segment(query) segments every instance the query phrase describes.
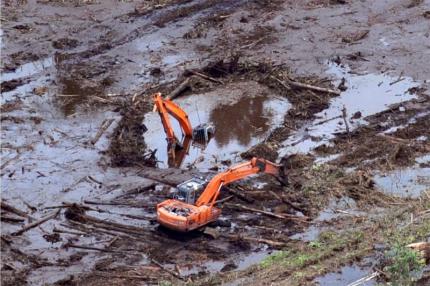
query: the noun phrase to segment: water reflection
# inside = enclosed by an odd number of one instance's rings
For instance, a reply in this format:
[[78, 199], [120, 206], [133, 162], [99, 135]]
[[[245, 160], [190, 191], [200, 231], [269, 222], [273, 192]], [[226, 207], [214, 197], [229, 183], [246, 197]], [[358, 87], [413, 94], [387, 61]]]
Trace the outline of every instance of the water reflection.
[[[251, 82], [203, 94], [197, 94], [180, 98], [175, 101], [188, 115], [192, 126], [194, 127], [201, 123], [211, 122], [216, 127], [215, 135], [204, 149], [191, 145], [189, 150], [182, 163], [181, 167], [185, 168], [191, 165], [200, 169], [205, 170], [219, 164], [220, 161], [229, 159], [233, 161], [241, 153], [262, 141], [272, 129], [281, 124], [290, 105], [285, 98], [276, 98], [256, 83]], [[158, 113], [150, 113], [145, 115], [144, 125], [149, 129], [144, 135], [148, 148], [157, 150], [156, 157], [160, 162], [159, 167], [169, 167], [168, 161], [166, 137]], [[181, 139], [181, 130], [175, 119], [171, 120], [176, 135]]]
[[264, 104], [269, 98], [261, 96], [254, 98], [244, 98], [232, 105], [223, 105], [216, 108], [210, 113], [209, 121], [214, 123], [216, 127], [215, 139], [217, 147], [221, 148], [227, 145], [230, 141], [235, 140], [241, 145], [245, 146], [250, 144], [255, 133], [263, 133], [267, 132], [270, 126], [270, 120], [272, 116], [272, 111], [270, 108], [264, 109]]

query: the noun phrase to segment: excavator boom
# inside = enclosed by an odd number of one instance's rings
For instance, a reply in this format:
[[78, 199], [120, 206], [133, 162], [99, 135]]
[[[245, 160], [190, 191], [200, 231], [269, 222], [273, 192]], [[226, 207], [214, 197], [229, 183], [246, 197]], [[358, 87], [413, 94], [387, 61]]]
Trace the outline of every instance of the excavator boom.
[[221, 213], [220, 209], [214, 207], [217, 198], [222, 187], [223, 186], [251, 175], [263, 172], [280, 178], [284, 178], [285, 174], [280, 174], [281, 169], [279, 165], [275, 164], [267, 160], [258, 158], [253, 158], [252, 160], [232, 167], [228, 169], [224, 172], [220, 173], [213, 177], [197, 200], [194, 205], [193, 202], [195, 191], [199, 189], [202, 185], [197, 181], [191, 180], [178, 185], [178, 190], [182, 193], [175, 199], [167, 200], [157, 205], [157, 219], [160, 224], [171, 229], [184, 232], [192, 230], [203, 226], [217, 219]]
[[226, 185], [230, 183], [260, 172], [271, 174], [276, 177], [280, 176], [279, 175], [279, 166], [267, 160], [257, 158], [253, 158], [249, 161], [232, 167], [228, 169], [224, 172], [216, 175], [209, 183], [205, 190], [201, 195], [197, 201], [195, 206], [199, 206], [207, 204], [213, 204], [218, 196], [221, 186]]

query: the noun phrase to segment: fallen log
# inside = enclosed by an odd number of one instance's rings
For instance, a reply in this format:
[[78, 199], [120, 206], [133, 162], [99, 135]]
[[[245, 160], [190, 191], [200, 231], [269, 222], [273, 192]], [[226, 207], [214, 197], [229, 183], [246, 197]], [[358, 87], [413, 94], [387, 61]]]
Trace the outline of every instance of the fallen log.
[[[152, 277], [137, 275], [123, 275], [111, 274], [107, 274], [95, 272], [91, 274], [93, 274], [96, 276], [102, 277], [108, 279], [116, 278], [117, 279], [129, 279], [140, 280], [144, 280], [145, 282], [145, 286], [148, 282], [148, 279]], [[153, 282], [158, 282], [158, 280], [155, 276], [153, 279], [156, 280]], [[156, 285], [158, 285], [158, 283], [153, 284]]]
[[429, 260], [430, 258], [430, 242], [420, 242], [416, 243], [413, 243], [406, 246], [421, 253], [422, 256], [427, 260]]
[[77, 235], [84, 235], [87, 233], [83, 232], [77, 232], [68, 230], [64, 230], [54, 227], [53, 232], [56, 233], [63, 233]]
[[281, 202], [285, 203], [293, 209], [297, 211], [304, 212], [302, 211], [304, 210], [299, 207], [290, 202], [289, 200], [282, 196], [282, 197], [274, 192], [273, 191], [269, 191], [275, 198]]
[[214, 228], [210, 227], [205, 227], [204, 231], [203, 233], [210, 236], [214, 239], [215, 239], [219, 238], [220, 234], [218, 230]]
[[90, 141], [92, 145], [95, 145], [103, 134], [110, 126], [115, 120], [116, 119], [108, 119], [110, 120], [105, 120], [101, 125], [101, 126], [93, 139]]
[[[118, 231], [114, 232], [100, 228], [94, 226], [88, 225], [74, 221], [69, 221], [70, 224], [75, 228], [79, 229], [79, 230], [84, 232], [91, 233], [98, 232], [110, 235], [114, 237], [118, 237], [116, 236], [133, 240], [139, 240], [138, 236], [133, 236], [128, 234], [121, 231]], [[61, 226], [66, 227], [68, 226], [60, 223]]]
[[103, 252], [116, 253], [129, 253], [129, 251], [121, 251], [111, 250], [103, 248], [94, 247], [88, 246], [78, 245], [71, 243], [66, 243], [64, 246], [64, 247], [69, 248], [75, 248], [80, 249], [91, 250]]
[[0, 208], [4, 210], [15, 214], [22, 217], [30, 218], [32, 217], [25, 212], [20, 210], [10, 205], [3, 201], [1, 201], [1, 205]]
[[380, 275], [380, 273], [376, 271], [377, 272], [374, 272], [353, 282], [347, 285], [348, 286], [357, 286], [364, 285], [364, 283], [372, 280]]
[[250, 237], [238, 235], [228, 234], [224, 234], [224, 232], [221, 236], [229, 239], [238, 240], [243, 240], [253, 242], [262, 243], [275, 247], [281, 247], [286, 245], [286, 243], [284, 242], [276, 241], [267, 239]]
[[172, 91], [166, 98], [172, 100], [177, 97], [188, 88], [190, 87], [190, 81], [191, 77], [189, 78], [187, 78]]
[[122, 224], [110, 221], [101, 220], [91, 216], [83, 214], [78, 212], [80, 211], [69, 207], [65, 214], [67, 219], [68, 219], [72, 222], [83, 222], [91, 224], [96, 227], [105, 229], [134, 235], [143, 236], [149, 231], [147, 229], [141, 228], [135, 226]]
[[254, 226], [256, 225], [252, 226], [252, 228], [260, 229], [266, 231], [271, 231], [277, 233], [281, 233], [284, 231], [281, 229], [268, 227], [262, 226]]
[[20, 217], [16, 217], [4, 215], [1, 215], [0, 220], [4, 222], [15, 223], [20, 223], [25, 221], [26, 220]]
[[249, 198], [242, 194], [230, 187], [224, 186], [227, 191], [241, 200], [242, 200], [248, 203], [254, 203], [255, 200], [251, 198]]
[[215, 201], [215, 204], [223, 203], [232, 199], [234, 196], [230, 196], [226, 197], [226, 198]]
[[143, 192], [155, 189], [155, 188], [157, 185], [156, 183], [152, 183], [150, 184], [145, 186], [132, 189], [121, 195], [117, 198], [121, 198], [126, 196], [138, 194]]
[[39, 225], [44, 223], [49, 220], [54, 218], [59, 214], [60, 210], [59, 208], [57, 211], [31, 223], [26, 225], [21, 229], [11, 234], [15, 236], [16, 236], [20, 235], [25, 232]]
[[174, 271], [167, 268], [159, 262], [157, 260], [150, 258], [151, 262], [156, 265], [160, 267], [161, 269], [175, 277], [181, 280], [185, 280], [185, 278], [183, 277], [178, 273]]
[[222, 84], [224, 83], [222, 81], [206, 75], [195, 71], [189, 70], [185, 71], [187, 72], [200, 77], [204, 79], [215, 83]]
[[321, 121], [320, 121], [314, 125], [321, 125], [327, 122], [340, 118], [342, 118], [342, 115], [337, 115], [339, 116], [332, 117], [328, 119]]
[[290, 80], [291, 79], [285, 79], [285, 82], [273, 76], [270, 77], [272, 78], [281, 84], [283, 87], [288, 88], [288, 86], [290, 86], [303, 89], [307, 89], [316, 91], [329, 93], [339, 95], [342, 93], [340, 91], [311, 85], [298, 82]]
[[347, 134], [351, 133], [350, 132], [349, 126], [347, 120], [347, 111], [345, 105], [344, 105], [342, 109], [342, 116], [345, 126]]
[[307, 224], [308, 217], [302, 216], [304, 217], [294, 216], [296, 215], [283, 214], [281, 215], [266, 211], [245, 206], [238, 204], [226, 203], [225, 205], [253, 212], [263, 214], [267, 216], [273, 217], [281, 219], [290, 220], [301, 222], [306, 222]]

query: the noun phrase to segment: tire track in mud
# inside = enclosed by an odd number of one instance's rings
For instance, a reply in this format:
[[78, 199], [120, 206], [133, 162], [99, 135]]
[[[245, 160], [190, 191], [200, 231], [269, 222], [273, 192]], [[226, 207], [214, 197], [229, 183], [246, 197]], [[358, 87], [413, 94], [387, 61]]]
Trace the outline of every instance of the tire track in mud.
[[[168, 6], [167, 11], [155, 12], [155, 14], [148, 17], [148, 23], [131, 31], [125, 36], [117, 40], [107, 42], [87, 50], [80, 52], [65, 54], [63, 56], [64, 60], [81, 59], [86, 59], [94, 57], [120, 46], [128, 43], [148, 33], [154, 33], [154, 25], [161, 28], [170, 23], [188, 17], [192, 17], [200, 13], [202, 18], [203, 17], [212, 11], [216, 11], [218, 13], [231, 13], [235, 10], [240, 8], [243, 5], [248, 5], [248, 1], [243, 0], [235, 1], [232, 5], [231, 1], [225, 0], [221, 1], [217, 0], [205, 0], [198, 3], [189, 5], [188, 3], [180, 4], [181, 5], [173, 4], [172, 7]], [[139, 18], [139, 15], [129, 14], [128, 17], [136, 19]]]

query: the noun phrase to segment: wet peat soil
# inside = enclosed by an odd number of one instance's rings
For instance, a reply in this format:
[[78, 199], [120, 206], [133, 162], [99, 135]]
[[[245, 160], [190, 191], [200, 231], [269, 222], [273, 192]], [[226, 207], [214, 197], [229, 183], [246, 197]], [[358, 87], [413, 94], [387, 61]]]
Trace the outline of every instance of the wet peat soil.
[[[375, 230], [384, 225], [379, 213], [389, 218], [401, 205], [404, 213], [418, 215], [429, 208], [425, 193], [417, 199], [396, 197], [384, 191], [374, 179], [376, 175], [406, 167], [428, 169], [428, 161], [417, 161], [429, 153], [429, 98], [426, 79], [429, 46], [415, 44], [429, 37], [428, 3], [409, 4], [404, 1], [383, 1], [364, 3], [348, 1], [233, 1], [206, 1], [102, 1], [5, 1], [2, 5], [2, 229], [2, 284], [7, 285], [104, 285], [108, 278], [111, 285], [173, 283], [219, 284], [223, 282], [260, 285], [274, 283], [293, 285], [315, 284], [314, 278], [375, 253], [374, 245], [385, 242], [385, 236]], [[180, 169], [160, 168], [162, 147], [154, 153], [148, 137], [153, 126], [144, 125], [152, 109], [151, 94], [158, 91], [167, 95], [187, 79], [191, 82], [177, 100], [218, 96], [220, 106], [239, 106], [237, 112], [246, 112], [241, 100], [263, 93], [287, 102], [280, 121], [272, 121], [273, 114], [261, 111], [255, 120], [249, 113], [250, 132], [242, 134], [258, 139], [221, 157], [205, 161], [200, 152]], [[193, 176], [210, 176], [230, 165], [253, 156], [261, 156], [277, 162], [285, 156], [290, 185], [282, 186], [273, 178], [261, 176], [234, 184], [221, 194], [222, 220], [204, 231], [181, 236], [159, 228], [155, 220], [154, 205], [169, 196], [171, 187]], [[410, 76], [415, 82], [400, 94], [381, 109], [369, 114], [365, 110], [330, 113], [330, 104], [355, 87], [352, 82], [326, 73], [329, 63], [350, 68], [350, 74], [387, 74], [393, 91]], [[302, 263], [263, 267], [260, 261], [277, 250], [291, 249], [295, 253], [312, 253], [316, 250], [305, 240], [294, 236], [313, 228], [342, 233], [346, 228], [352, 233], [340, 247], [328, 235], [311, 238], [337, 246]], [[313, 135], [312, 131], [325, 125], [324, 121], [335, 124], [328, 137]], [[339, 95], [296, 86], [296, 82], [344, 92]], [[22, 228], [46, 216], [52, 216], [44, 223], [20, 232]], [[266, 211], [278, 217], [247, 210], [243, 207]], [[357, 239], [355, 231], [361, 231], [368, 240]], [[255, 100], [255, 109], [268, 107]], [[195, 72], [210, 76], [210, 80], [197, 76]], [[312, 147], [299, 153], [307, 143]], [[381, 282], [391, 278], [380, 275]]]

